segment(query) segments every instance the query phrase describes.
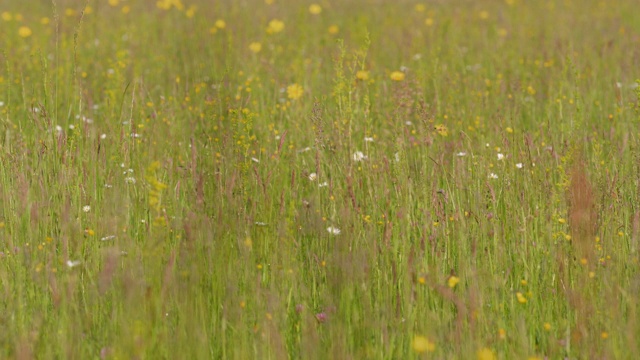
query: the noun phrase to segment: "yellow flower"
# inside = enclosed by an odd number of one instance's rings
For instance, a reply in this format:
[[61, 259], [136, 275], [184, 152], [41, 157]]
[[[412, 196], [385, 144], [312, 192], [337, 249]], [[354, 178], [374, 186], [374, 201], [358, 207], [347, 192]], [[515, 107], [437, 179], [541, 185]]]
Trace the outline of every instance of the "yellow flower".
[[413, 347], [414, 351], [419, 352], [417, 353], [431, 352], [435, 351], [435, 343], [431, 342], [428, 338], [419, 335], [414, 337], [413, 343]]
[[502, 340], [506, 339], [506, 330], [505, 330], [502, 328], [500, 328], [498, 332], [499, 334], [499, 338]]
[[426, 6], [423, 4], [416, 4], [415, 7], [414, 6], [416, 12], [424, 12], [426, 10]]
[[32, 31], [29, 27], [25, 26], [21, 26], [18, 31], [19, 36], [23, 38], [26, 38], [32, 35]]
[[195, 15], [197, 8], [195, 5], [191, 5], [185, 13], [185, 14], [187, 17], [188, 18], [193, 18]]
[[7, 11], [1, 13], [3, 14], [0, 15], [2, 19], [2, 20], [7, 21], [11, 21], [13, 18], [12, 14], [9, 12], [5, 12]]
[[523, 294], [519, 292], [517, 292], [516, 295], [516, 297], [519, 303], [524, 304], [528, 301], [527, 300]]
[[334, 35], [338, 33], [339, 31], [339, 27], [335, 25], [331, 25], [328, 29], [329, 34]]
[[450, 276], [447, 282], [449, 287], [453, 289], [453, 288], [457, 287], [456, 286], [460, 281], [459, 277], [453, 275], [451, 276]]
[[480, 360], [496, 360], [497, 358], [493, 350], [489, 348], [483, 348], [477, 351], [477, 359]]
[[261, 51], [262, 46], [261, 43], [257, 42], [252, 42], [249, 46], [250, 51], [254, 52], [252, 53], [257, 53]]
[[483, 20], [485, 20], [489, 18], [489, 13], [486, 11], [482, 11], [479, 13], [479, 17]]
[[429, 18], [425, 19], [425, 25], [428, 26], [432, 26], [434, 24], [434, 20], [432, 18]]
[[439, 125], [434, 126], [434, 130], [440, 135], [444, 137], [448, 136], [448, 129], [445, 125], [441, 124], [437, 124]]
[[293, 84], [288, 86], [286, 92], [287, 90], [287, 95], [289, 99], [296, 100], [300, 98], [303, 94], [304, 92], [303, 87], [296, 83]]
[[267, 29], [267, 33], [271, 34], [278, 33], [284, 30], [285, 25], [284, 22], [280, 21], [281, 20], [274, 19], [269, 22]]
[[119, 0], [108, 0], [108, 4], [113, 7], [114, 7], [118, 6], [119, 2]]
[[543, 326], [545, 330], [546, 331], [550, 331], [552, 327], [550, 323], [546, 322], [546, 324], [545, 322]]
[[403, 72], [399, 71], [393, 71], [390, 75], [391, 80], [396, 81], [402, 81], [405, 79], [405, 75]]
[[219, 19], [217, 20], [216, 20], [215, 24], [214, 24], [216, 28], [220, 29], [224, 29], [226, 26], [226, 22], [224, 20], [220, 19]]
[[322, 11], [322, 9], [320, 5], [314, 3], [309, 6], [309, 12], [314, 15], [317, 15], [321, 13]]
[[365, 81], [369, 79], [369, 72], [364, 70], [358, 70], [356, 74], [356, 78], [359, 80], [361, 80]]

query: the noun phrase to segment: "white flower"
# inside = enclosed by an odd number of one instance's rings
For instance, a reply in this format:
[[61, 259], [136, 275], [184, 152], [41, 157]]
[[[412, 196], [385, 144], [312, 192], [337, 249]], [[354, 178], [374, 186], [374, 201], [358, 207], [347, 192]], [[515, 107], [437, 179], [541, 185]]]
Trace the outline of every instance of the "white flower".
[[317, 186], [320, 187], [324, 187], [328, 186], [328, 183], [326, 182], [322, 182], [324, 183], [321, 183]]
[[327, 230], [330, 234], [335, 235], [339, 235], [341, 232], [341, 230], [335, 227], [330, 226], [330, 227], [327, 228]]
[[490, 173], [489, 178], [492, 179], [498, 179], [498, 175], [494, 173]]
[[408, 126], [411, 126], [412, 124], [412, 122], [411, 121], [407, 121], [404, 123]]
[[250, 159], [254, 162], [259, 163], [260, 162], [259, 159], [258, 159], [254, 157], [253, 157]]
[[103, 237], [99, 240], [104, 241], [108, 241], [116, 238], [116, 236], [114, 235], [111, 235]]
[[308, 177], [310, 181], [315, 181], [317, 179], [317, 175], [314, 171], [313, 173], [310, 173]]
[[81, 262], [76, 260], [77, 261], [67, 260], [66, 265], [70, 268], [72, 268], [77, 266], [81, 264]]
[[498, 153], [497, 156], [497, 158], [499, 161], [504, 159], [504, 154], [500, 153]]
[[136, 179], [133, 177], [127, 177], [124, 179], [125, 183], [131, 184], [135, 184], [136, 183]]
[[56, 125], [56, 127], [55, 128], [58, 133], [60, 133], [64, 130], [63, 129], [60, 125]]
[[100, 139], [106, 139], [107, 135], [103, 133], [103, 134], [100, 135]]
[[0, 101], [0, 107], [4, 106], [4, 102], [2, 101]]
[[90, 205], [85, 205], [84, 207], [83, 205], [82, 211], [86, 213], [89, 212], [90, 212], [91, 208]]
[[373, 142], [374, 140], [374, 138], [372, 137], [365, 137], [364, 140], [366, 142]]
[[456, 155], [456, 156], [461, 157], [463, 157], [467, 155], [467, 153], [465, 152], [458, 152]]
[[267, 223], [263, 222], [255, 222], [255, 225], [258, 226], [267, 226]]
[[353, 160], [357, 162], [359, 162], [367, 159], [367, 156], [365, 155], [360, 151], [356, 151], [353, 155]]
[[515, 165], [518, 169], [522, 169], [524, 165], [522, 164], [524, 163], [518, 163]]
[[400, 162], [400, 157], [399, 152], [397, 152], [394, 154], [394, 158], [396, 162]]

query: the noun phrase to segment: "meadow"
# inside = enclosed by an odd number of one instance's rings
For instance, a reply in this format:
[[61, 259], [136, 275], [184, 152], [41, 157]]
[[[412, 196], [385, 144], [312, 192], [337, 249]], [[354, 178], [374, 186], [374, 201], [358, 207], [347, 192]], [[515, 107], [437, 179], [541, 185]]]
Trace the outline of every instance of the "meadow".
[[640, 87], [640, 13], [635, 0], [453, 0], [314, 0], [147, 0], [3, 0], [0, 9], [0, 358], [83, 359], [630, 359], [640, 353]]

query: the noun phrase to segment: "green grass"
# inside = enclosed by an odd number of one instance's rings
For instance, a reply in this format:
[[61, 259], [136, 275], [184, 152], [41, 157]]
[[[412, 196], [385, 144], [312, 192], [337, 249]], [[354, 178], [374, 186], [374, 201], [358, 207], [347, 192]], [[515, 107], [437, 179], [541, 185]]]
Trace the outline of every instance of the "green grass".
[[405, 1], [319, 1], [321, 13], [311, 14], [308, 1], [275, 0], [219, 1], [15, 1], [5, 1], [0, 12], [0, 259], [0, 358], [145, 359], [351, 358], [624, 359], [639, 353], [640, 139], [639, 70], [640, 20], [635, 1]]

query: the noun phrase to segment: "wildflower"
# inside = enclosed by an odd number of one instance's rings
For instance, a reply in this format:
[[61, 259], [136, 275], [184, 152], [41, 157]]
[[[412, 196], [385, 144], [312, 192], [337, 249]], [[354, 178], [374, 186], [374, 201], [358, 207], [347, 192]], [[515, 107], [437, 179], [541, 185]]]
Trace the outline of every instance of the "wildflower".
[[489, 18], [489, 13], [486, 11], [482, 11], [479, 13], [479, 17], [483, 20], [485, 20]]
[[504, 154], [500, 153], [498, 153], [497, 156], [498, 161], [500, 161], [504, 159]]
[[256, 226], [260, 226], [263, 227], [268, 225], [267, 223], [263, 222], [256, 222], [254, 223]]
[[317, 179], [317, 175], [314, 171], [313, 173], [310, 173], [308, 177], [310, 181], [315, 181]]
[[9, 12], [5, 12], [7, 11], [3, 12], [2, 13], [0, 16], [4, 21], [11, 21], [13, 19], [13, 15]]
[[483, 348], [477, 351], [477, 359], [480, 360], [496, 360], [497, 358], [494, 351], [492, 349], [488, 348]]
[[523, 294], [519, 292], [517, 292], [516, 295], [516, 297], [519, 303], [524, 304], [528, 301], [527, 300]]
[[249, 50], [254, 53], [256, 53], [260, 52], [262, 47], [261, 43], [257, 42], [252, 42], [249, 46]]
[[119, 0], [108, 0], [108, 4], [113, 7], [115, 7], [119, 5]]
[[90, 205], [84, 205], [82, 209], [84, 213], [90, 212], [91, 208]]
[[501, 327], [498, 331], [499, 338], [502, 340], [505, 340], [506, 338], [506, 330], [502, 328]]
[[516, 163], [516, 168], [521, 169], [522, 169], [524, 165], [522, 164], [524, 163]]
[[67, 260], [66, 265], [70, 268], [72, 268], [77, 266], [81, 264], [81, 262], [76, 260], [77, 261]]
[[296, 83], [293, 84], [288, 86], [286, 90], [288, 98], [293, 100], [297, 100], [298, 99], [302, 96], [304, 92], [303, 87]]
[[32, 31], [29, 27], [25, 26], [21, 26], [18, 31], [19, 36], [23, 38], [26, 38], [31, 36], [32, 35]]
[[434, 20], [433, 19], [429, 17], [430, 18], [426, 18], [424, 23], [425, 23], [426, 26], [432, 26], [434, 22]]
[[220, 19], [219, 19], [215, 21], [214, 26], [217, 28], [221, 30], [225, 28], [226, 26], [226, 22], [224, 20]]
[[284, 30], [285, 25], [283, 24], [285, 23], [279, 20], [275, 19], [269, 22], [267, 29], [267, 33], [270, 34], [278, 33]]
[[103, 237], [99, 240], [102, 241], [107, 241], [115, 239], [117, 237], [114, 235], [110, 235]]
[[367, 159], [367, 156], [365, 155], [360, 151], [356, 151], [353, 155], [352, 157], [354, 161], [359, 162]]
[[546, 331], [550, 331], [551, 329], [551, 324], [547, 322], [545, 322], [543, 326], [544, 330]]
[[402, 81], [405, 79], [405, 75], [403, 72], [399, 71], [393, 71], [390, 75], [390, 79], [394, 81]]
[[256, 157], [251, 157], [251, 160], [254, 162], [259, 163], [260, 162], [259, 159], [255, 158]]
[[513, 129], [510, 127], [506, 127], [506, 129], [505, 129], [507, 133], [513, 133]]
[[102, 140], [106, 139], [107, 135], [103, 133], [103, 134], [100, 135], [100, 139], [104, 139]]
[[326, 182], [322, 182], [324, 183], [321, 183], [317, 186], [320, 187], [324, 187], [328, 186], [328, 183]]
[[453, 276], [450, 276], [447, 282], [448, 286], [453, 289], [453, 287], [454, 289], [459, 282], [460, 282], [460, 278], [456, 276], [452, 275]]
[[467, 153], [465, 152], [459, 152], [455, 155], [458, 157], [463, 157], [467, 155]]
[[332, 235], [339, 235], [341, 232], [341, 230], [335, 227], [330, 226], [330, 227], [327, 228], [327, 231]]
[[127, 177], [124, 179], [125, 183], [130, 184], [134, 184], [136, 183], [136, 179], [133, 177]]
[[338, 26], [334, 25], [331, 25], [328, 29], [328, 33], [332, 35], [338, 34], [339, 30]]
[[490, 179], [498, 179], [498, 175], [494, 173], [490, 173], [489, 176]]
[[360, 70], [356, 72], [356, 79], [360, 80], [365, 81], [369, 79], [369, 72], [364, 70]]
[[448, 129], [445, 125], [441, 124], [437, 124], [439, 125], [434, 126], [434, 130], [440, 135], [444, 137], [448, 136]]
[[431, 342], [428, 338], [423, 336], [418, 335], [414, 337], [412, 345], [413, 349], [418, 353], [431, 352], [435, 351], [435, 343]]
[[320, 312], [315, 315], [316, 320], [320, 323], [324, 323], [327, 319], [327, 314], [324, 312]]
[[366, 142], [373, 142], [374, 140], [374, 138], [372, 137], [365, 137], [364, 140]]
[[609, 336], [609, 334], [608, 333], [603, 331], [601, 334], [601, 338], [603, 339], [607, 339]]
[[321, 13], [322, 11], [322, 7], [319, 5], [314, 3], [309, 6], [309, 12], [314, 15], [317, 15]]

